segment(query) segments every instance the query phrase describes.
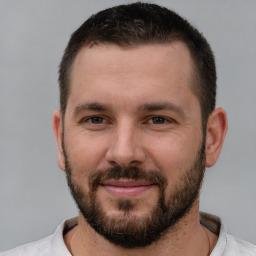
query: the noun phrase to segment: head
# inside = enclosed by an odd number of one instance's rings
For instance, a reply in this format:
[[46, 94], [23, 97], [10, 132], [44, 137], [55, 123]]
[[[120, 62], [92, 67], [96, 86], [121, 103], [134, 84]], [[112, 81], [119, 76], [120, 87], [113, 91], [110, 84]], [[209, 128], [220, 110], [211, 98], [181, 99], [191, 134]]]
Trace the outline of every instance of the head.
[[143, 247], [155, 242], [180, 223], [185, 217], [197, 212], [199, 193], [204, 174], [205, 166], [212, 166], [216, 161], [222, 145], [227, 126], [225, 114], [222, 109], [215, 109], [216, 79], [214, 59], [209, 46], [204, 38], [190, 24], [175, 13], [159, 6], [148, 4], [137, 3], [108, 9], [91, 17], [72, 35], [60, 65], [60, 91], [61, 110], [54, 113], [54, 130], [57, 138], [60, 167], [66, 171], [68, 183], [74, 198], [83, 217], [88, 226], [112, 243], [126, 248]]
[[208, 43], [201, 33], [187, 21], [174, 12], [165, 8], [154, 4], [138, 3], [127, 5], [122, 5], [104, 10], [92, 16], [87, 20], [73, 33], [67, 46], [59, 68], [60, 105], [63, 117], [64, 117], [70, 89], [72, 65], [77, 54], [84, 46], [91, 47], [95, 45], [106, 44], [111, 44], [126, 48], [130, 48], [143, 45], [151, 45], [158, 44], [167, 45], [175, 41], [181, 41], [188, 47], [193, 61], [193, 78], [192, 89], [199, 101], [201, 106], [202, 120], [203, 127], [205, 128], [209, 115], [215, 109], [216, 87], [216, 70], [214, 56]]

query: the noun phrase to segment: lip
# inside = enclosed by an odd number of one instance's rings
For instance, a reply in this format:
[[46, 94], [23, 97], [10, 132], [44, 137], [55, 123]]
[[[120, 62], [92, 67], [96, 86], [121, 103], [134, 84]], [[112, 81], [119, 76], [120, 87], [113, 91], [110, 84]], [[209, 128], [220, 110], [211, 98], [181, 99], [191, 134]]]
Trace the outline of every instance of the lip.
[[107, 192], [113, 196], [118, 197], [124, 198], [131, 197], [135, 197], [140, 195], [152, 188], [155, 185], [151, 183], [144, 180], [129, 180], [122, 179], [118, 180], [109, 180], [102, 183], [101, 185]]

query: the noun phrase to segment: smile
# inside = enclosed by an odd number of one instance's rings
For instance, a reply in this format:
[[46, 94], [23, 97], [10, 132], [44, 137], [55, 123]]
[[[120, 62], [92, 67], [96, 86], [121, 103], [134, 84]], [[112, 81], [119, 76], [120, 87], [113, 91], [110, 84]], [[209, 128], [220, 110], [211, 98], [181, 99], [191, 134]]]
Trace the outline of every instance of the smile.
[[101, 185], [107, 192], [113, 196], [125, 198], [130, 197], [134, 197], [140, 195], [153, 187], [155, 184], [150, 183], [144, 180], [110, 180], [103, 182]]

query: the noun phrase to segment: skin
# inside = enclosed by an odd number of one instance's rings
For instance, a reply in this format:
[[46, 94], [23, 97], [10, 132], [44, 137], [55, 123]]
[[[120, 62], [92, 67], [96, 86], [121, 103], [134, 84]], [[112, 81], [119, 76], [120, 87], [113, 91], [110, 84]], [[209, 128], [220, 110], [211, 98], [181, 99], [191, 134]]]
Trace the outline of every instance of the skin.
[[[168, 45], [149, 45], [125, 49], [112, 45], [99, 45], [91, 48], [85, 47], [80, 50], [74, 62], [71, 75], [71, 88], [64, 120], [65, 133], [64, 140], [67, 154], [72, 165], [73, 179], [84, 188], [84, 193], [88, 192], [88, 176], [96, 169], [105, 169], [118, 164], [123, 167], [134, 164], [148, 170], [159, 170], [166, 178], [168, 182], [165, 192], [168, 199], [174, 185], [179, 184], [179, 178], [193, 163], [202, 141], [201, 111], [199, 101], [192, 91], [192, 85], [193, 63], [188, 48], [181, 42], [174, 42]], [[164, 236], [158, 242], [144, 248], [134, 249], [125, 249], [110, 243], [94, 231], [86, 222], [80, 213], [78, 225], [66, 234], [65, 241], [72, 255], [157, 255], [208, 255], [209, 249], [208, 234], [211, 250], [217, 241], [217, 236], [201, 226], [199, 220], [199, 199], [197, 199], [189, 213], [184, 217]], [[108, 216], [124, 217], [124, 212], [118, 209], [115, 200], [123, 197], [135, 199], [137, 203], [129, 217], [144, 217], [156, 202], [159, 191], [157, 187], [153, 186], [151, 188], [134, 195], [127, 193], [125, 188], [121, 188], [122, 194], [113, 194], [101, 186], [96, 192], [97, 199], [101, 202], [102, 207]], [[214, 165], [219, 155], [224, 139], [227, 128], [227, 119], [224, 109], [216, 108], [209, 118], [206, 133], [206, 168]], [[60, 110], [56, 110], [53, 117], [53, 126], [57, 141], [58, 149], [58, 163], [61, 169], [65, 170], [65, 162], [62, 145], [63, 128]], [[103, 105], [105, 109], [91, 109], [87, 107], [91, 102]], [[149, 105], [158, 105], [157, 109], [148, 108]], [[158, 106], [168, 105], [166, 109]], [[91, 119], [92, 115], [98, 118]]]

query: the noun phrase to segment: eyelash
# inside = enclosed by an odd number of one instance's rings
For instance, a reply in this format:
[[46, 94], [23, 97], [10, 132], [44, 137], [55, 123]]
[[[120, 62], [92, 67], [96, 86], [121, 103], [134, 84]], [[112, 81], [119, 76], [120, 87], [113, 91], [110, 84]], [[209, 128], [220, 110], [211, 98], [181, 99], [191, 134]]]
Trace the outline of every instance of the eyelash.
[[[164, 117], [162, 116], [151, 116], [147, 118], [145, 122], [142, 123], [144, 124], [148, 123], [154, 125], [158, 125], [163, 124], [176, 122], [173, 119]], [[101, 116], [91, 116], [84, 119], [82, 119], [82, 123], [90, 123], [92, 125], [100, 125], [106, 123], [108, 123], [107, 119]], [[98, 123], [94, 123], [93, 120], [98, 120], [96, 119], [100, 119], [100, 122]], [[159, 119], [161, 120], [160, 123], [154, 123], [154, 121], [159, 121]], [[152, 122], [150, 122], [151, 120]]]
[[150, 119], [151, 121], [152, 119], [152, 123], [149, 123], [154, 125], [155, 124], [158, 125], [156, 124], [158, 123], [155, 123], [154, 122], [153, 120], [157, 121], [157, 118], [159, 122], [159, 118], [162, 122], [161, 122], [157, 124], [160, 124], [172, 123], [173, 121], [172, 119], [161, 116], [153, 116], [149, 118], [147, 122], [149, 122]]
[[[84, 119], [82, 119], [82, 123], [89, 123], [90, 121], [90, 124], [99, 125], [103, 123], [106, 123], [106, 122], [103, 121], [107, 119], [101, 116], [90, 116], [92, 117], [88, 117]], [[93, 123], [92, 120], [95, 119], [93, 120], [97, 119], [97, 118], [102, 120], [103, 122], [97, 123]]]

